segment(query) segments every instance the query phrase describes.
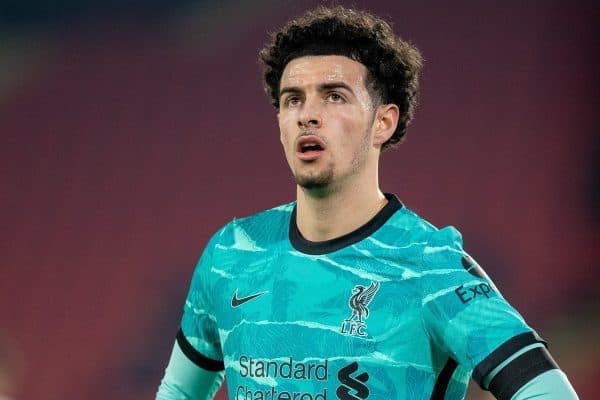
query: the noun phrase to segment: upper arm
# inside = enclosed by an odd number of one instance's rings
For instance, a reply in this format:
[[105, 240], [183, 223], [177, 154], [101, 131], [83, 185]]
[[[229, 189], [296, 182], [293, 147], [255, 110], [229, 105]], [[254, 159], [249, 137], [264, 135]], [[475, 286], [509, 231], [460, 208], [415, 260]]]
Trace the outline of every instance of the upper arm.
[[213, 251], [217, 235], [215, 235], [207, 245], [194, 271], [184, 307], [180, 326], [169, 362], [157, 394], [157, 399], [165, 400], [180, 399], [210, 399], [215, 395], [224, 378], [224, 364], [217, 322], [213, 304], [213, 294], [210, 271], [214, 263]]
[[473, 370], [473, 379], [484, 389], [489, 390], [501, 399], [510, 399], [519, 389], [538, 376], [558, 367], [546, 349], [544, 341], [527, 325], [522, 317], [503, 297], [484, 271], [462, 248], [462, 238], [454, 228], [446, 228], [436, 232], [430, 237], [423, 256], [424, 277], [423, 282], [423, 312], [426, 329], [436, 344], [460, 364]]
[[474, 369], [482, 360], [508, 340], [521, 334], [528, 333], [529, 340], [518, 344], [527, 345], [541, 341], [520, 315], [502, 296], [496, 287], [483, 270], [462, 248], [462, 236], [453, 228], [449, 227], [435, 232], [429, 239], [423, 254], [422, 300], [424, 324], [433, 341], [459, 363], [470, 369]]
[[211, 270], [215, 262], [213, 254], [216, 234], [207, 245], [194, 271], [183, 309], [183, 314], [181, 320], [180, 332], [189, 344], [190, 349], [208, 358], [222, 362], [223, 358], [214, 306], [214, 293], [212, 289], [211, 274]]

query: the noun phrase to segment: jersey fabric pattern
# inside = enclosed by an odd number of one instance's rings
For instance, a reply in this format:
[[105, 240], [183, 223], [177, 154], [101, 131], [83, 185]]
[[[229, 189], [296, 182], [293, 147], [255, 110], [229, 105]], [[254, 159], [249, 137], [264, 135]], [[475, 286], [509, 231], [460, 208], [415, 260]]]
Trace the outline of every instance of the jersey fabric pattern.
[[461, 234], [452, 227], [438, 229], [405, 207], [392, 195], [387, 195], [388, 203], [372, 220], [354, 232], [328, 242], [310, 243], [300, 235], [295, 222], [295, 203], [290, 203], [247, 218], [233, 220], [211, 238], [195, 270], [185, 305], [178, 341], [208, 369], [224, 371], [230, 400], [421, 399], [463, 399], [471, 374], [479, 381], [503, 360], [499, 357], [542, 341], [504, 299], [483, 271], [463, 249]]

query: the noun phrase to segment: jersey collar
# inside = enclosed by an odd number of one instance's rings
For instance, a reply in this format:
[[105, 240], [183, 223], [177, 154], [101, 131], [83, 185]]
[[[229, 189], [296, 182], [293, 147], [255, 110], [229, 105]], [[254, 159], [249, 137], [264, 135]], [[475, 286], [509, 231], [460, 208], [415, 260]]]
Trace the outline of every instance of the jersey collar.
[[388, 202], [373, 218], [357, 229], [342, 236], [330, 240], [318, 242], [309, 241], [303, 237], [298, 229], [296, 221], [296, 206], [295, 204], [290, 217], [289, 230], [289, 239], [293, 247], [300, 252], [313, 255], [318, 255], [330, 253], [358, 242], [371, 235], [387, 222], [387, 221], [395, 212], [403, 207], [402, 203], [398, 199], [394, 194], [385, 193]]

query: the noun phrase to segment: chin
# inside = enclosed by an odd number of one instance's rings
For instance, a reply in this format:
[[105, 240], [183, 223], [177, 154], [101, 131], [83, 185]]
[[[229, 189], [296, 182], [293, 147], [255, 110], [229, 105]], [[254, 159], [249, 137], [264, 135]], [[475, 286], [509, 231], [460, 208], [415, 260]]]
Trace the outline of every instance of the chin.
[[298, 186], [299, 186], [304, 189], [311, 190], [324, 190], [329, 186], [327, 183], [310, 181], [312, 182], [297, 182]]
[[314, 176], [296, 176], [295, 178], [296, 184], [304, 189], [312, 190], [317, 189], [324, 189], [329, 186], [332, 182], [332, 176], [329, 174], [326, 175]]

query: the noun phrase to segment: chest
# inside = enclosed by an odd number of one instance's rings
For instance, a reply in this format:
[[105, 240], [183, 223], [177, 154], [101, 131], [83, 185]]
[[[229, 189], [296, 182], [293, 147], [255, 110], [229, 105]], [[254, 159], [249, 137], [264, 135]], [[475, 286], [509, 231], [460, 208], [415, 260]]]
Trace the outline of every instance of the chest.
[[224, 350], [250, 348], [266, 357], [293, 354], [300, 356], [306, 349], [330, 356], [382, 351], [388, 349], [400, 350], [404, 344], [413, 343], [409, 337], [424, 337], [420, 320], [420, 295], [418, 285], [410, 271], [410, 261], [400, 257], [392, 261], [379, 257], [371, 252], [335, 255], [309, 256], [291, 251], [275, 255], [241, 259], [217, 280], [214, 289], [217, 320]]

